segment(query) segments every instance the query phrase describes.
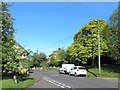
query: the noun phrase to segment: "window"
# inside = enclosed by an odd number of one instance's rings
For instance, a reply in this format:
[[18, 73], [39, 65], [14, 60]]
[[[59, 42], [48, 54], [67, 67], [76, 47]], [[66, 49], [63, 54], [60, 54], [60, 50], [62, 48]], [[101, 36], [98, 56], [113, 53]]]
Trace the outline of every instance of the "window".
[[77, 69], [85, 69], [85, 67], [80, 67]]
[[74, 67], [74, 69], [77, 69], [77, 67]]
[[74, 68], [71, 68], [72, 71]]

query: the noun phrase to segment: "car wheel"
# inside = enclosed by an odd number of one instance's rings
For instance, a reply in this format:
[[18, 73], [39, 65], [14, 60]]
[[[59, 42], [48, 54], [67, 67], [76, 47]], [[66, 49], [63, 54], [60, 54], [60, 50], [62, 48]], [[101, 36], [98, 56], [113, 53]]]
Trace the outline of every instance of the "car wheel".
[[75, 73], [75, 77], [77, 77], [76, 71]]

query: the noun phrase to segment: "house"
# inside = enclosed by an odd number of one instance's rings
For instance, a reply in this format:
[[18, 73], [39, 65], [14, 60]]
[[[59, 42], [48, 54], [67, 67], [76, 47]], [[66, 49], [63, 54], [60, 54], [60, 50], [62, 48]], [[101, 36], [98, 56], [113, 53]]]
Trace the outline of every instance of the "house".
[[23, 59], [27, 59], [29, 54], [27, 51], [28, 50], [26, 50], [18, 43], [17, 42], [14, 46], [15, 50], [22, 60]]
[[53, 51], [53, 53], [49, 55], [48, 60], [49, 63], [51, 61], [51, 57], [54, 56], [55, 60], [59, 59], [59, 52], [58, 51], [63, 49], [59, 48], [58, 49], [58, 50]]
[[[19, 59], [23, 59], [24, 61], [24, 59], [28, 59], [29, 52], [28, 54], [27, 50], [24, 49], [20, 44], [16, 42], [14, 46], [16, 53], [19, 58]], [[20, 60], [19, 63], [19, 65], [18, 70], [22, 70], [23, 68], [23, 62]]]

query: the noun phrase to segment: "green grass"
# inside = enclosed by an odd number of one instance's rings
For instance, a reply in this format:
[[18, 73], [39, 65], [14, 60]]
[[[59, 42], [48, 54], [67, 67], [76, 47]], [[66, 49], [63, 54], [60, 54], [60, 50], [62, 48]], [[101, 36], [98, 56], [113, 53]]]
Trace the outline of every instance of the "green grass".
[[[119, 76], [119, 71], [120, 71], [118, 66], [103, 66], [105, 67], [101, 67], [101, 72], [99, 77], [113, 78], [118, 78]], [[92, 69], [87, 69], [91, 72], [87, 72], [87, 77], [95, 77], [95, 75], [98, 76], [98, 68], [90, 68]]]
[[54, 67], [44, 67], [43, 70], [46, 70], [54, 72], [58, 72], [58, 68]]
[[32, 78], [26, 77], [22, 77], [24, 78], [19, 77], [19, 79], [20, 79], [18, 84], [15, 84], [14, 80], [10, 78], [3, 79], [1, 82], [2, 82], [2, 87], [3, 89], [1, 90], [21, 90], [19, 89], [28, 87], [36, 82], [37, 82], [37, 80]]

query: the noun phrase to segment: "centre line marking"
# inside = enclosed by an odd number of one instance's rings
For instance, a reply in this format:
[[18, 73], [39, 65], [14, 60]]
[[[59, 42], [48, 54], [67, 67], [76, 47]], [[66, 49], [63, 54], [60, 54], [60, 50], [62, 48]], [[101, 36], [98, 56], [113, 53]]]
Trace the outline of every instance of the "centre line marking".
[[44, 77], [43, 79], [53, 84], [62, 88], [72, 88], [70, 86], [66, 85], [54, 80], [47, 77]]

